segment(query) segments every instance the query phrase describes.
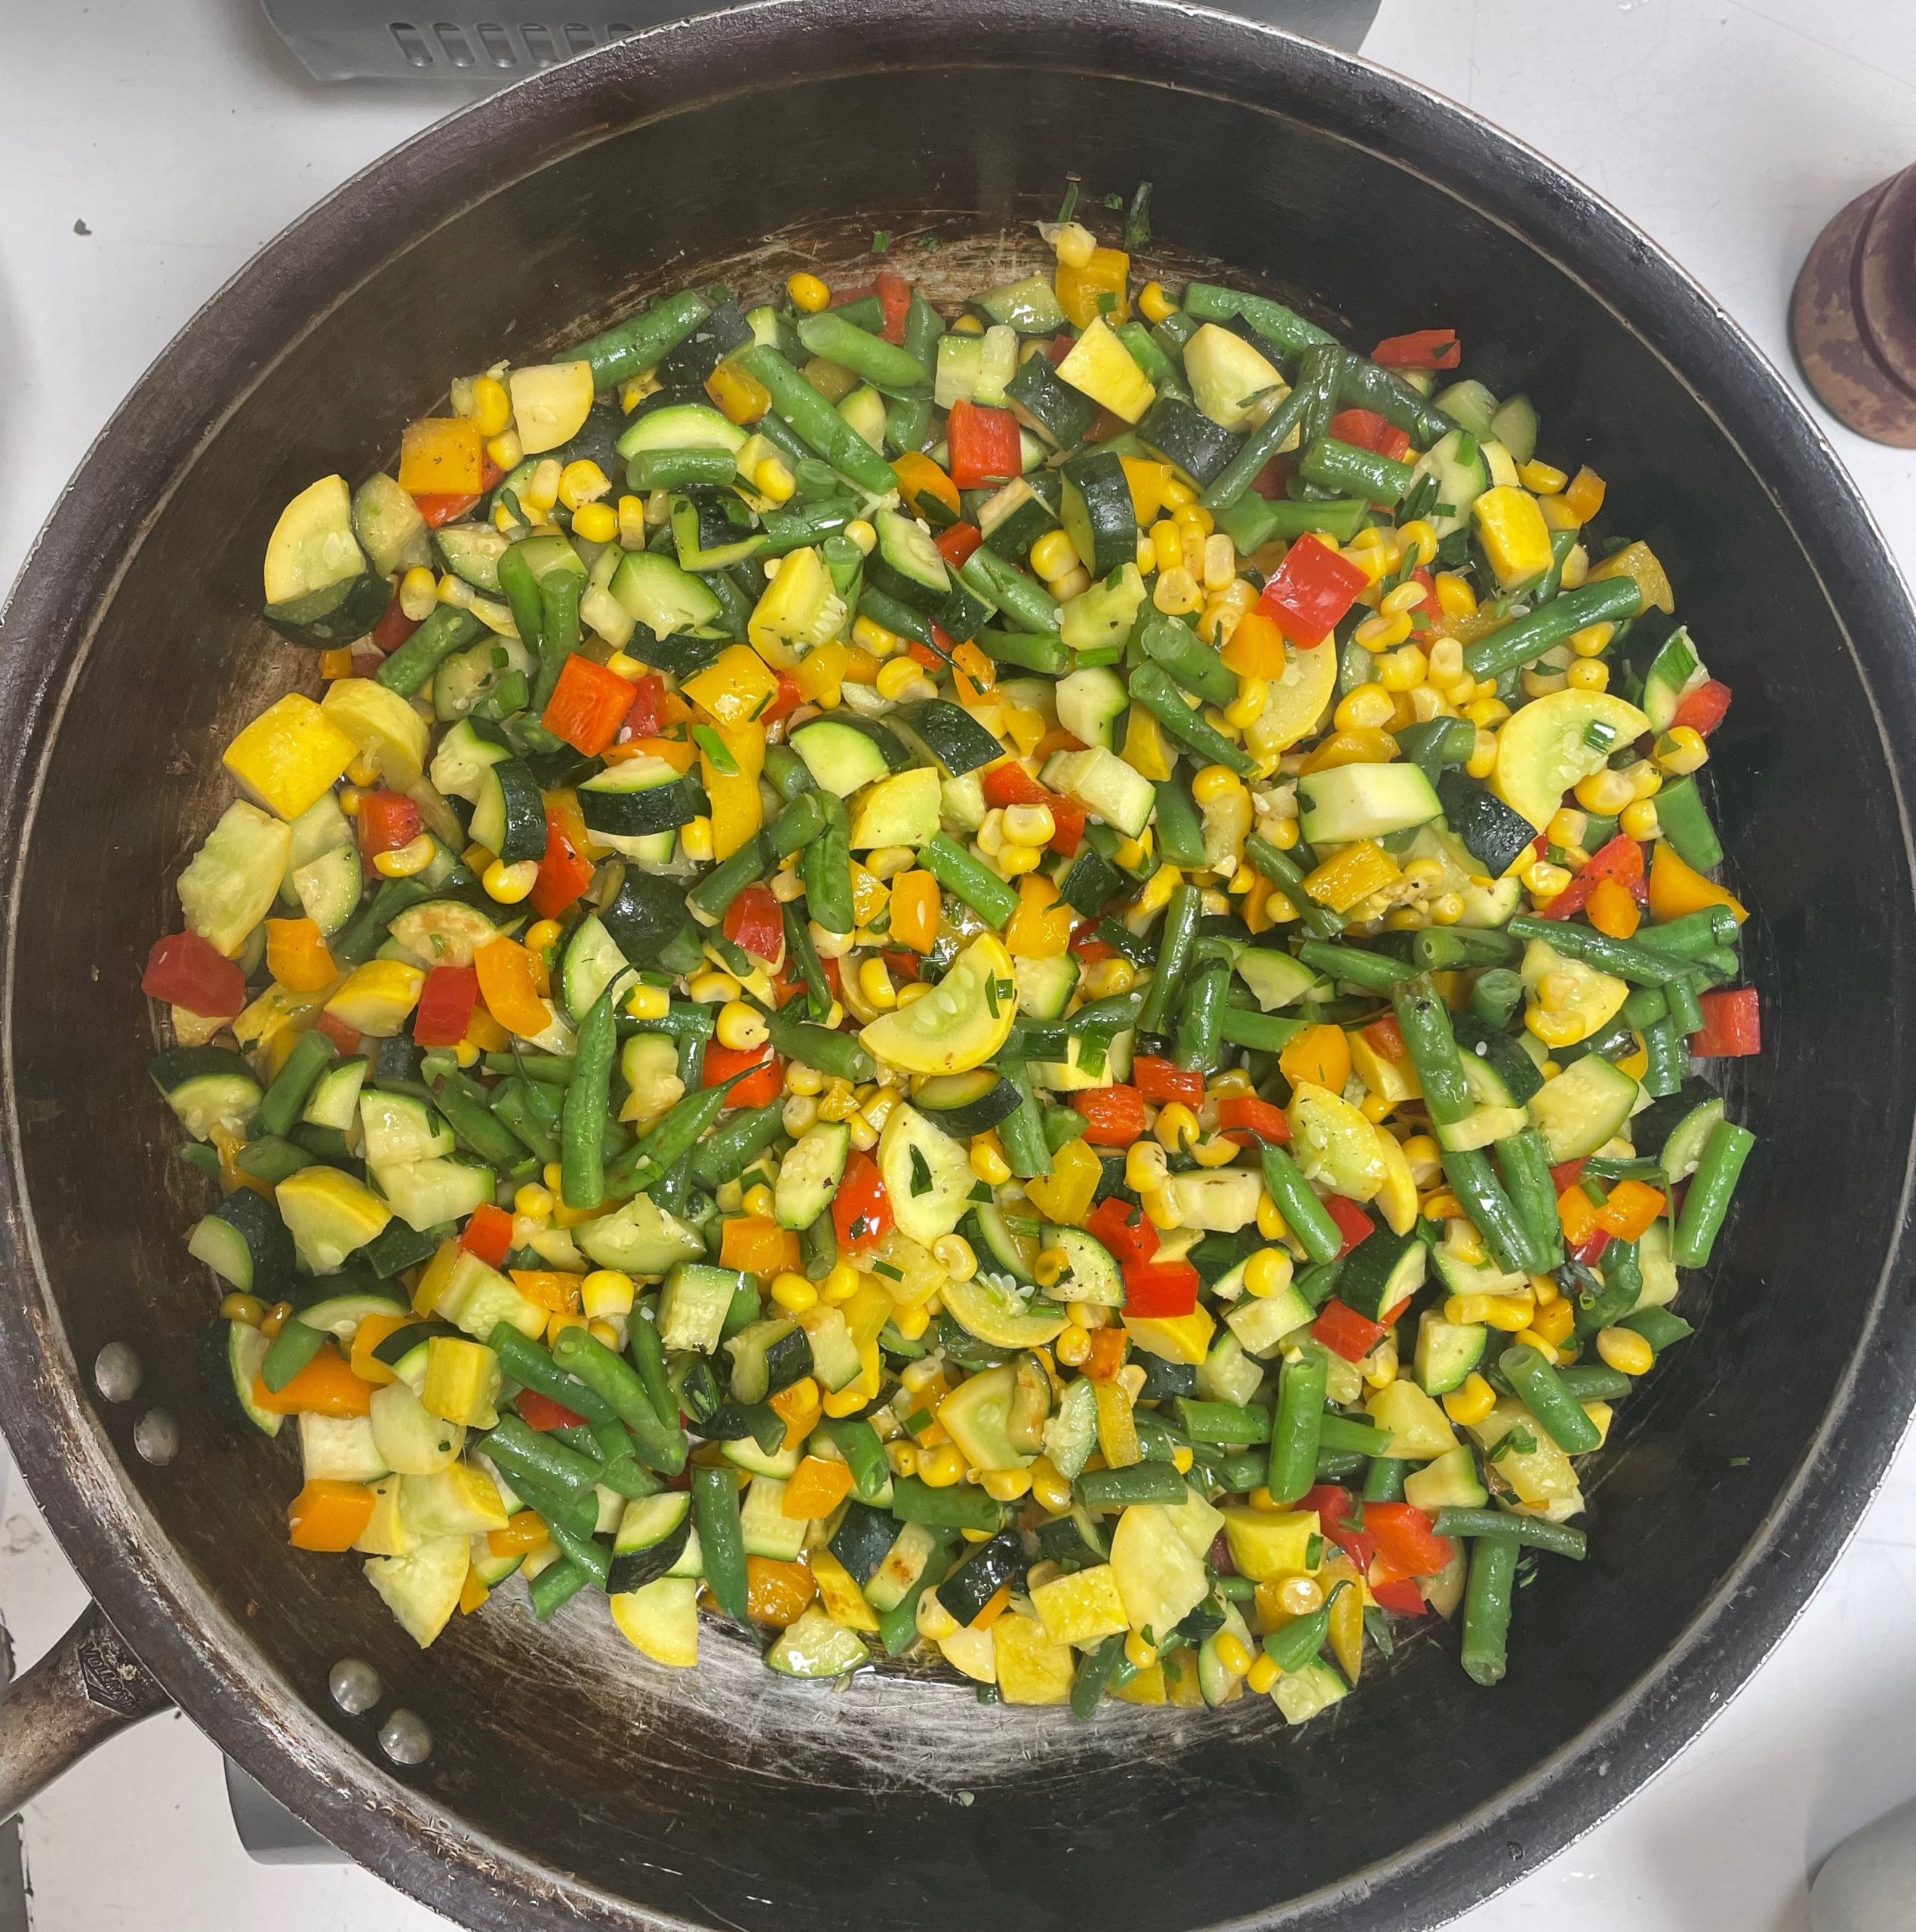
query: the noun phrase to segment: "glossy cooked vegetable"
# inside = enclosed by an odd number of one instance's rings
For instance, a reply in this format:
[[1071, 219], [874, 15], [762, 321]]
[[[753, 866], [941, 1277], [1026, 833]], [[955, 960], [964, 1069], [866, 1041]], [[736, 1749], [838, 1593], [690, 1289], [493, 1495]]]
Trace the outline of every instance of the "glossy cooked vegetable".
[[421, 1645], [522, 1574], [535, 1616], [602, 1595], [616, 1629], [661, 1666], [695, 1664], [703, 1614], [762, 1632], [770, 1669], [813, 1678], [921, 1652], [1010, 1703], [1223, 1704], [1250, 1690], [1301, 1724], [1346, 1695], [1388, 1618], [1462, 1617], [1464, 1668], [1487, 1684], [1504, 1674], [1520, 1563], [1584, 1552], [1582, 1459], [1601, 1451], [1616, 1399], [1690, 1327], [1667, 1306], [1715, 1247], [1753, 1144], [1694, 1066], [1761, 1044], [1700, 771], [1727, 708], [1650, 549], [1602, 531], [1603, 479], [1537, 460], [1536, 412], [1465, 378], [1450, 331], [1417, 329], [1362, 355], [1269, 299], [1201, 282], [1173, 297], [1066, 214], [1048, 267], [938, 307], [889, 270], [863, 290], [682, 291], [555, 362], [460, 377], [445, 412], [404, 427], [397, 475], [315, 482], [281, 515], [264, 560], [268, 622], [315, 651], [321, 696], [284, 696], [226, 749], [239, 793], [177, 881], [184, 928], [157, 943], [142, 981], [172, 1027], [152, 1073], [218, 1196], [188, 1238], [220, 1296], [200, 1349], [211, 1397], [238, 1429], [298, 1442], [293, 1546], [346, 1552]]

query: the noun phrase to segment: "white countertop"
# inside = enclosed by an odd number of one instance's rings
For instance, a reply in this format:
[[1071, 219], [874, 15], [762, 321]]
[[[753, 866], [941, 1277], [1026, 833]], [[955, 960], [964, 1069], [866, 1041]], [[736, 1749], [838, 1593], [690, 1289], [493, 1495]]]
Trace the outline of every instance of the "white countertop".
[[[245, 0], [100, 0], [45, 7], [0, 3], [0, 585], [8, 581], [59, 488], [118, 400], [177, 327], [263, 242], [344, 177], [457, 103], [456, 89], [313, 85]], [[1385, 0], [1366, 52], [1496, 120], [1578, 174], [1672, 251], [1787, 369], [1783, 314], [1795, 270], [1821, 224], [1853, 195], [1916, 158], [1916, 40], [1902, 0]], [[1916, 1792], [1916, 1452], [1908, 1445], [1862, 1528], [1798, 1626], [1742, 1696], [1660, 1778], [1579, 1845], [1459, 1923], [1474, 1932], [1549, 1925], [1554, 1932], [1801, 1932], [1806, 1874], [1836, 1841]], [[38, 1932], [420, 1931], [443, 1922], [351, 1868], [256, 1866], [240, 1850], [228, 1817], [217, 1754], [183, 1719], [165, 1717], [103, 1750], [29, 1810], [26, 1836]], [[0, 1526], [0, 1607], [23, 1660], [36, 1657], [78, 1611], [82, 1595], [14, 1478]], [[1905, 568], [1916, 577], [1916, 454], [1875, 448], [1831, 425], [1831, 432]]]

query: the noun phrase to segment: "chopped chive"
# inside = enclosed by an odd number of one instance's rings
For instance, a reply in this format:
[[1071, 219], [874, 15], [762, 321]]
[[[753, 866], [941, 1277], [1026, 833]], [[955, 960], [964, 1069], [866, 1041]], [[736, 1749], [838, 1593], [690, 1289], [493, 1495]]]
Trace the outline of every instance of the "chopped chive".
[[691, 728], [691, 737], [710, 760], [715, 772], [722, 777], [739, 776], [740, 768], [733, 755], [715, 731], [704, 724], [694, 724]]

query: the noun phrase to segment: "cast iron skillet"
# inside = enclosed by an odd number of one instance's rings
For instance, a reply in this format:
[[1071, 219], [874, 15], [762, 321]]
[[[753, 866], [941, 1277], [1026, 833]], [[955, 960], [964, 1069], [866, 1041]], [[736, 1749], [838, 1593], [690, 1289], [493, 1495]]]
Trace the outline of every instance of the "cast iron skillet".
[[[786, 0], [644, 35], [457, 114], [341, 190], [262, 256], [169, 349], [91, 454], [30, 563], [6, 618], [0, 725], [17, 753], [0, 792], [0, 860], [8, 896], [5, 1204], [10, 1272], [0, 1325], [7, 1427], [30, 1484], [100, 1605], [198, 1724], [267, 1787], [368, 1867], [469, 1926], [766, 1928], [1110, 1924], [1159, 1932], [1242, 1921], [1305, 1927], [1435, 1924], [1570, 1841], [1655, 1770], [1755, 1668], [1836, 1554], [1900, 1433], [1916, 1383], [1904, 1207], [1916, 1076], [1904, 1006], [1913, 933], [1905, 781], [1916, 623], [1878, 536], [1821, 437], [1749, 344], [1672, 265], [1575, 183], [1479, 122], [1353, 59], [1199, 10], [1136, 0]], [[783, 1683], [709, 1626], [699, 1673], [650, 1668], [582, 1601], [542, 1630], [509, 1598], [420, 1656], [346, 1565], [285, 1549], [284, 1453], [220, 1436], [194, 1391], [189, 1338], [208, 1297], [178, 1238], [201, 1201], [143, 1071], [153, 1040], [136, 977], [151, 937], [176, 921], [169, 881], [217, 808], [220, 747], [288, 677], [312, 675], [253, 617], [264, 536], [294, 490], [335, 467], [356, 475], [460, 370], [543, 355], [658, 288], [723, 272], [756, 293], [800, 263], [863, 280], [870, 227], [892, 229], [908, 269], [937, 270], [913, 235], [1000, 236], [1007, 265], [1035, 259], [1029, 223], [1053, 211], [1067, 167], [1098, 197], [1152, 178], [1159, 230], [1369, 340], [1435, 322], [1461, 330], [1475, 374], [1537, 399], [1553, 450], [1586, 457], [1612, 481], [1608, 529], [1646, 535], [1667, 561], [1711, 666], [1738, 693], [1712, 768], [1764, 1002], [1767, 1052], [1731, 1075], [1734, 1108], [1763, 1138], [1731, 1231], [1684, 1306], [1701, 1329], [1625, 1407], [1595, 1487], [1591, 1560], [1546, 1564], [1521, 1599], [1507, 1683], [1478, 1692], [1433, 1632], [1328, 1720], [1287, 1734], [1261, 1699], [1219, 1714], [1112, 1709], [1084, 1727], [1059, 1712], [982, 1709], [962, 1687], [869, 1675], [841, 1694]], [[346, 1652], [368, 1657], [438, 1740], [423, 1767], [398, 1771], [325, 1696], [328, 1667]], [[118, 1340], [139, 1350], [146, 1383], [130, 1405], [95, 1401], [96, 1356]], [[152, 1403], [178, 1418], [177, 1458], [143, 1464], [132, 1431]]]

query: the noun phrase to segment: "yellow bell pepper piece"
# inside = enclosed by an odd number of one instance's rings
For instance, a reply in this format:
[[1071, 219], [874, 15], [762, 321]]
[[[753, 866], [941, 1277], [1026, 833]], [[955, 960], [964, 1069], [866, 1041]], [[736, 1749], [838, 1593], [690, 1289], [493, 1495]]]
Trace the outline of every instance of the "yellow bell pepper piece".
[[[1389, 732], [1379, 728], [1361, 728], [1333, 732], [1302, 760], [1299, 769], [1305, 774], [1352, 764], [1390, 762], [1397, 756], [1397, 742]], [[1334, 653], [1321, 646], [1306, 654], [1314, 659], [1322, 658], [1334, 667]], [[1262, 737], [1258, 729], [1266, 721], [1262, 717], [1253, 724], [1253, 737]]]
[[1124, 1327], [1134, 1346], [1168, 1361], [1193, 1365], [1201, 1364], [1207, 1355], [1216, 1324], [1211, 1312], [1201, 1304], [1184, 1315], [1159, 1317], [1125, 1316]]
[[745, 645], [728, 646], [708, 667], [682, 681], [682, 692], [724, 725], [733, 726], [755, 720], [777, 697], [777, 678], [757, 652]]
[[320, 928], [309, 918], [266, 920], [266, 966], [275, 980], [296, 993], [317, 992], [329, 987], [340, 974]]
[[403, 431], [398, 478], [400, 487], [411, 494], [475, 494], [481, 490], [484, 469], [483, 433], [475, 417], [426, 418], [407, 425]]
[[1674, 612], [1674, 598], [1668, 574], [1649, 546], [1640, 540], [1631, 543], [1588, 570], [1586, 582], [1627, 575], [1637, 584], [1644, 605], [1653, 606], [1667, 615]]
[[1648, 882], [1649, 907], [1653, 918], [1660, 922], [1675, 918], [1687, 912], [1719, 905], [1730, 908], [1739, 924], [1747, 918], [1747, 910], [1728, 890], [1688, 865], [1665, 841], [1659, 841], [1654, 848]]
[[1340, 1028], [1328, 1023], [1309, 1026], [1293, 1037], [1284, 1047], [1279, 1057], [1279, 1069], [1293, 1087], [1300, 1082], [1309, 1082], [1341, 1094], [1353, 1067], [1351, 1040]]
[[710, 804], [714, 858], [721, 861], [739, 850], [761, 829], [764, 817], [758, 780], [764, 764], [765, 742], [764, 730], [755, 723], [721, 724], [709, 727], [730, 754], [737, 771], [732, 774], [721, 774], [709, 753], [701, 747], [700, 755], [703, 781]]
[[890, 888], [863, 865], [854, 860], [850, 868], [853, 918], [858, 927], [868, 928], [887, 905], [890, 895]]
[[1495, 487], [1478, 497], [1472, 507], [1479, 537], [1501, 586], [1509, 589], [1548, 572], [1552, 563], [1550, 532], [1535, 498], [1519, 487]]
[[1007, 924], [1004, 934], [1007, 947], [1014, 958], [1041, 959], [1061, 957], [1067, 950], [1075, 916], [1072, 908], [1059, 902], [1057, 888], [1052, 880], [1040, 873], [1026, 874], [1019, 881], [1020, 904]]
[[398, 1035], [418, 1001], [426, 975], [420, 968], [397, 960], [374, 958], [355, 968], [324, 1006], [324, 1012], [370, 1038], [390, 1038]]
[[222, 761], [244, 789], [284, 820], [295, 819], [318, 801], [344, 773], [356, 752], [356, 743], [324, 713], [320, 705], [303, 694], [292, 692], [280, 699], [241, 731], [226, 748]]
[[1102, 1162], [1082, 1138], [1073, 1138], [1052, 1155], [1052, 1171], [1049, 1175], [1035, 1177], [1026, 1182], [1026, 1194], [1050, 1220], [1061, 1226], [1080, 1226], [1087, 1217], [1103, 1173]]
[[1135, 1423], [1131, 1401], [1127, 1390], [1114, 1380], [1100, 1380], [1093, 1384], [1099, 1449], [1108, 1466], [1115, 1468], [1128, 1467], [1143, 1461], [1143, 1451]]
[[1121, 457], [1132, 498], [1135, 515], [1140, 528], [1148, 530], [1158, 520], [1164, 508], [1164, 492], [1173, 478], [1170, 464], [1133, 457]]
[[[1060, 262], [1055, 272], [1054, 285], [1058, 299], [1073, 325], [1081, 329], [1087, 328], [1103, 312], [1114, 326], [1127, 320], [1130, 312], [1127, 293], [1130, 258], [1124, 251], [1097, 248], [1082, 267], [1073, 268]], [[1114, 305], [1107, 310], [1100, 308], [1099, 297], [1107, 294], [1114, 298]]]
[[1341, 913], [1368, 897], [1396, 883], [1402, 875], [1396, 863], [1376, 841], [1364, 840], [1348, 847], [1333, 857], [1321, 863], [1305, 878], [1305, 890], [1312, 899]]
[[830, 640], [814, 648], [801, 660], [791, 674], [804, 700], [828, 709], [837, 708], [842, 699], [842, 686], [850, 662], [849, 648], [841, 641]]
[[732, 360], [721, 361], [704, 383], [707, 395], [730, 422], [740, 426], [760, 420], [770, 408], [771, 397], [762, 383]]
[[1140, 705], [1133, 704], [1129, 709], [1125, 738], [1121, 755], [1125, 762], [1143, 777], [1156, 783], [1167, 780], [1171, 777], [1176, 760], [1158, 721]]

